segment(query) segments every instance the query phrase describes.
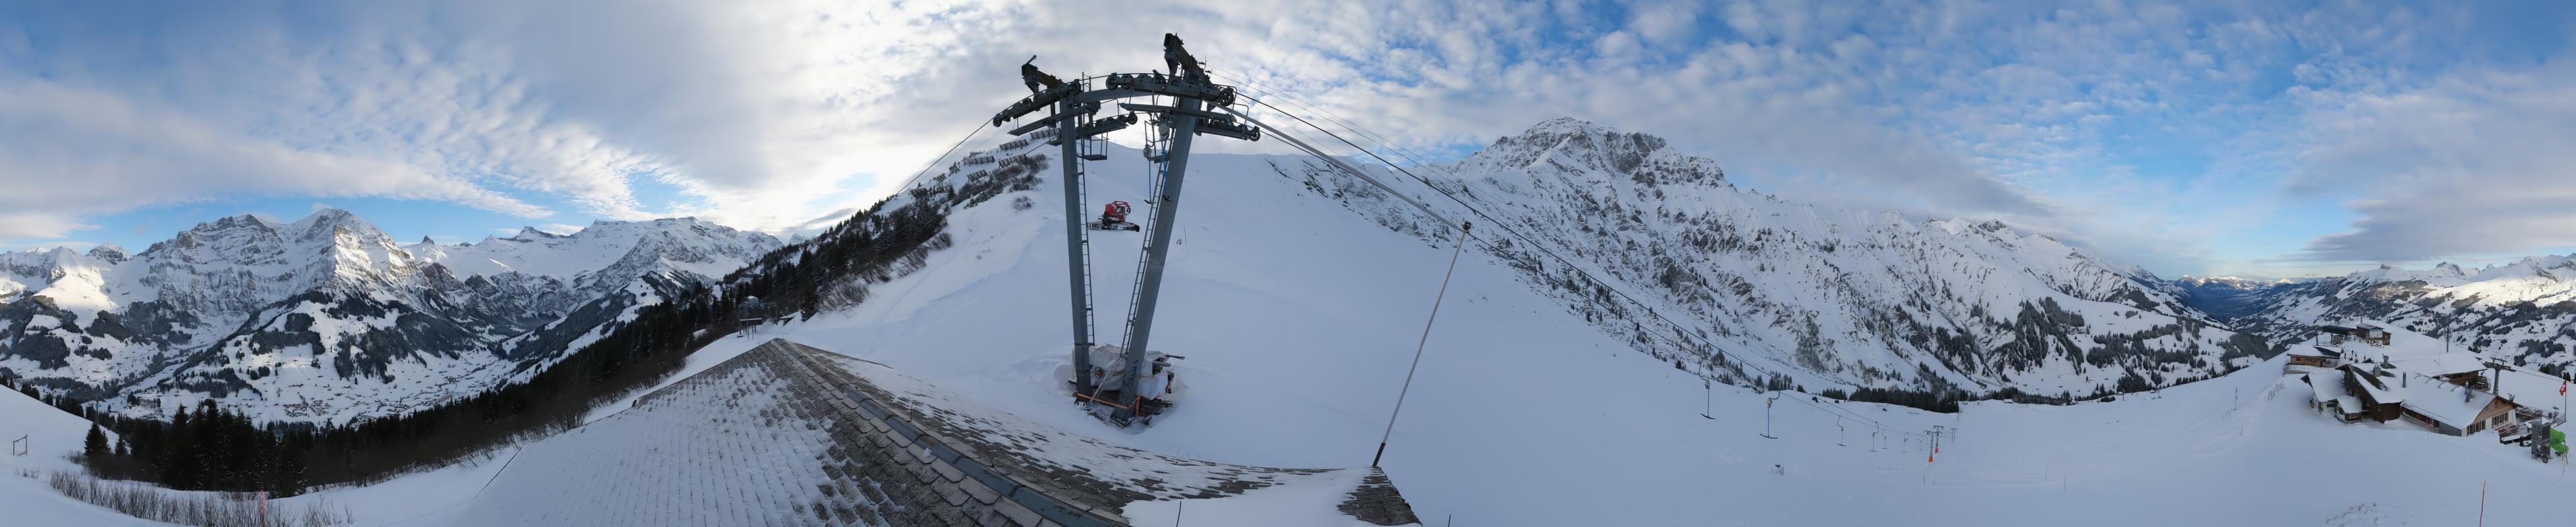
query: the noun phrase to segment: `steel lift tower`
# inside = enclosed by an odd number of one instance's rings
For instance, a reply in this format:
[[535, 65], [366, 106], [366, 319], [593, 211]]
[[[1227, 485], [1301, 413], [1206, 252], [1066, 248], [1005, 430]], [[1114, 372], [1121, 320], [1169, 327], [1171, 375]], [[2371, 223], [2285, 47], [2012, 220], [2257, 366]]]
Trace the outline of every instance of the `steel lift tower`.
[[[1141, 404], [1141, 382], [1146, 376], [1147, 347], [1193, 137], [1202, 134], [1257, 142], [1260, 131], [1218, 111], [1236, 104], [1236, 87], [1214, 84], [1196, 59], [1186, 51], [1177, 35], [1164, 35], [1165, 60], [1170, 73], [1123, 73], [1065, 81], [1036, 69], [1032, 60], [1021, 68], [1022, 77], [1032, 93], [991, 118], [996, 127], [1046, 109], [1047, 115], [1009, 130], [1014, 137], [1053, 127], [1057, 134], [1047, 144], [1059, 146], [1063, 177], [1076, 401], [1100, 401], [1113, 408], [1108, 420], [1123, 426], [1133, 421]], [[1087, 216], [1083, 162], [1107, 159], [1088, 148], [1101, 134], [1135, 125], [1140, 115], [1152, 115], [1152, 139], [1145, 150], [1154, 191], [1137, 280], [1132, 294], [1124, 348], [1125, 367], [1124, 386], [1095, 386], [1090, 358], [1094, 343], [1088, 231], [1082, 219]], [[1105, 104], [1124, 99], [1169, 97], [1171, 105], [1118, 103], [1119, 115], [1093, 119]], [[1104, 389], [1117, 391], [1113, 399], [1098, 396]]]

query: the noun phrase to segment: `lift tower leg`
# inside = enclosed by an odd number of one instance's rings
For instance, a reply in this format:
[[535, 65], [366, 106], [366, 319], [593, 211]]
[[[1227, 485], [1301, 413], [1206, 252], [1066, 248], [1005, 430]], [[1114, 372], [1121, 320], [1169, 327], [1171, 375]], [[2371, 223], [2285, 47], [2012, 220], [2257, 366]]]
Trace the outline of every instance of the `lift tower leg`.
[[[1162, 173], [1161, 194], [1156, 197], [1153, 223], [1132, 320], [1126, 338], [1126, 394], [1140, 394], [1143, 379], [1149, 374], [1146, 358], [1148, 341], [1175, 221], [1191, 144], [1198, 130], [1199, 118], [1188, 115], [1199, 111], [1201, 102], [1194, 98], [1176, 97], [1176, 105], [1184, 111], [1164, 115], [1172, 134], [1165, 155], [1165, 169]], [[1113, 418], [1122, 421], [1134, 417], [1133, 407], [1113, 412]]]
[[1093, 313], [1090, 297], [1087, 263], [1087, 235], [1084, 219], [1087, 212], [1083, 203], [1082, 164], [1078, 156], [1077, 120], [1072, 114], [1077, 111], [1072, 100], [1056, 102], [1056, 113], [1062, 116], [1055, 125], [1057, 141], [1061, 143], [1060, 156], [1057, 161], [1062, 170], [1070, 288], [1071, 322], [1074, 339], [1072, 364], [1077, 398], [1094, 394], [1097, 388], [1090, 373], [1090, 349], [1093, 345], [1092, 324]]

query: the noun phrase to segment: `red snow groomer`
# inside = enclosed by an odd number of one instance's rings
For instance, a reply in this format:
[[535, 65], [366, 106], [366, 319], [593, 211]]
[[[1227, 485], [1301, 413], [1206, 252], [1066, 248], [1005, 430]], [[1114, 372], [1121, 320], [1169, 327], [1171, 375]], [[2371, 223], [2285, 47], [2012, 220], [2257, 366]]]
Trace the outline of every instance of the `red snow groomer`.
[[1132, 210], [1130, 203], [1123, 201], [1112, 201], [1104, 206], [1103, 212], [1097, 220], [1089, 225], [1092, 230], [1114, 230], [1141, 231], [1141, 226], [1127, 221], [1127, 217]]

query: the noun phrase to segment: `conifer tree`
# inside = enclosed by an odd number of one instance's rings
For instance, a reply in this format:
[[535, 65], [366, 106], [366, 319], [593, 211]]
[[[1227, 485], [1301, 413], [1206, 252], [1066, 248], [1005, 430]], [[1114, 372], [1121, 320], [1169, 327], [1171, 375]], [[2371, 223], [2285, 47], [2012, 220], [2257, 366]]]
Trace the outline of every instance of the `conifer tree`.
[[108, 453], [108, 443], [102, 429], [94, 422], [84, 438], [84, 457], [93, 462], [105, 460]]

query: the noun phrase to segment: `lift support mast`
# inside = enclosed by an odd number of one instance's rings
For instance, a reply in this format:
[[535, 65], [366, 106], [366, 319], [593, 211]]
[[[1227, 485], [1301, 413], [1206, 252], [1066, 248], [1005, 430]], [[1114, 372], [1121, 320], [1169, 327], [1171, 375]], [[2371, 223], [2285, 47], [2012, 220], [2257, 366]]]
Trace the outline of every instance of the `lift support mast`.
[[[1048, 116], [1010, 130], [1016, 136], [1051, 127], [1058, 132], [1049, 144], [1061, 147], [1071, 314], [1074, 336], [1073, 355], [1077, 400], [1100, 389], [1091, 378], [1090, 350], [1095, 346], [1087, 228], [1082, 223], [1085, 216], [1083, 162], [1106, 159], [1099, 154], [1084, 154], [1079, 142], [1136, 124], [1139, 113], [1158, 116], [1152, 123], [1169, 134], [1169, 145], [1159, 152], [1147, 152], [1158, 193], [1149, 204], [1153, 210], [1126, 335], [1126, 385], [1118, 388], [1131, 402], [1117, 406], [1110, 419], [1123, 424], [1134, 418], [1141, 381], [1146, 375], [1146, 352], [1192, 139], [1200, 133], [1257, 142], [1260, 130], [1236, 122], [1232, 115], [1211, 111], [1236, 104], [1236, 88], [1213, 83], [1195, 58], [1188, 53], [1177, 36], [1165, 34], [1165, 58], [1172, 73], [1112, 74], [1100, 77], [1100, 88], [1090, 88], [1091, 78], [1061, 81], [1029, 64], [1022, 65], [1023, 78], [1034, 93], [993, 116], [992, 124], [997, 127], [1041, 110], [1051, 110]], [[1131, 97], [1172, 97], [1172, 106], [1124, 103], [1117, 106], [1127, 113], [1095, 120], [1091, 118], [1108, 102]]]

